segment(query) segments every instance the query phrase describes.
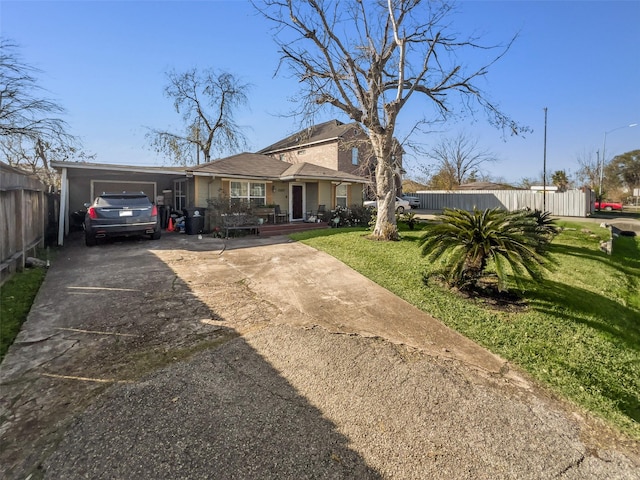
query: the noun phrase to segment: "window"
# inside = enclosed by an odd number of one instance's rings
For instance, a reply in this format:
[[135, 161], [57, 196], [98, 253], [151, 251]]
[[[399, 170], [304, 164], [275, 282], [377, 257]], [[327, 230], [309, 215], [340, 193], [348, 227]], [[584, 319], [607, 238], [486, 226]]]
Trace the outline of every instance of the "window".
[[336, 206], [340, 206], [345, 207], [347, 206], [347, 200], [348, 186], [344, 184], [341, 184], [336, 186]]
[[246, 203], [253, 207], [258, 206], [264, 206], [266, 203], [266, 183], [258, 183], [239, 181], [230, 181], [230, 196], [232, 204]]
[[176, 180], [174, 183], [174, 205], [176, 210], [181, 211], [185, 208], [187, 203], [186, 194], [186, 180]]
[[352, 155], [352, 165], [358, 165], [358, 149], [357, 147], [353, 147], [351, 151]]

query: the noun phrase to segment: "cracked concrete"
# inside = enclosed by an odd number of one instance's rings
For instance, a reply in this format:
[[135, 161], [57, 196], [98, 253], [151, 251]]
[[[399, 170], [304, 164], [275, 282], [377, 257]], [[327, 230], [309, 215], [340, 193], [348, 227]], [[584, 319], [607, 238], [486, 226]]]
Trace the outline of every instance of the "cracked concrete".
[[25, 327], [0, 368], [0, 463], [5, 478], [222, 478], [481, 478], [640, 479], [637, 447], [546, 392], [522, 372], [324, 254], [285, 238], [221, 240], [174, 234], [158, 241], [115, 241], [89, 250], [73, 239], [50, 270]]

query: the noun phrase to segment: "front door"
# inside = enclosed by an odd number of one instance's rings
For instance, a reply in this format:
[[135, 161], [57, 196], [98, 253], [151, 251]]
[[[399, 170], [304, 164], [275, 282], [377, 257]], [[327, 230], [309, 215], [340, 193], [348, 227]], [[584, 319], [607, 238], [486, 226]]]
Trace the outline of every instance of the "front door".
[[290, 193], [291, 202], [290, 210], [292, 213], [292, 220], [304, 220], [304, 206], [303, 202], [304, 194], [304, 185], [300, 184], [291, 184], [291, 195]]

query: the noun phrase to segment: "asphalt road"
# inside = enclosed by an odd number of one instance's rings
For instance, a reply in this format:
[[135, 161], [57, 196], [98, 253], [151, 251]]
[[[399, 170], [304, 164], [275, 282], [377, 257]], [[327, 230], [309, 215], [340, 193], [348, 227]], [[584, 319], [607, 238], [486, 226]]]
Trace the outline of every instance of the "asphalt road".
[[635, 448], [544, 390], [507, 362], [474, 344], [323, 253], [283, 238], [222, 240], [174, 234], [157, 241], [117, 241], [89, 249], [77, 239], [66, 246], [49, 271], [25, 327], [0, 368], [0, 464], [5, 478], [96, 479], [214, 479], [351, 478], [420, 479], [640, 479], [640, 460]]

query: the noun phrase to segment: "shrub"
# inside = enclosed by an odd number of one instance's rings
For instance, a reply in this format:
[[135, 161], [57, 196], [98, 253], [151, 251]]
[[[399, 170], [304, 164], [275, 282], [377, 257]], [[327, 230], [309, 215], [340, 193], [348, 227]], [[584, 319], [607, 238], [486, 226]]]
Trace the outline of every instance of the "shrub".
[[368, 226], [371, 219], [372, 213], [370, 209], [360, 205], [353, 205], [349, 208], [338, 206], [331, 212], [330, 223], [332, 227], [355, 226]]
[[546, 248], [550, 240], [548, 236], [549, 227], [541, 228], [537, 220], [538, 216], [529, 211], [510, 212], [496, 208], [483, 211], [476, 209], [472, 212], [456, 209], [445, 209], [442, 215], [437, 217], [436, 222], [426, 227], [426, 231], [419, 241], [422, 248], [422, 255], [432, 261], [439, 260], [443, 262], [444, 269], [442, 273], [449, 284], [464, 289], [475, 289], [480, 279], [489, 275], [487, 268], [490, 262], [495, 270], [498, 290], [506, 290], [507, 281], [511, 272], [519, 287], [523, 276], [528, 276], [535, 280], [541, 280], [543, 270], [550, 268], [550, 260]]

